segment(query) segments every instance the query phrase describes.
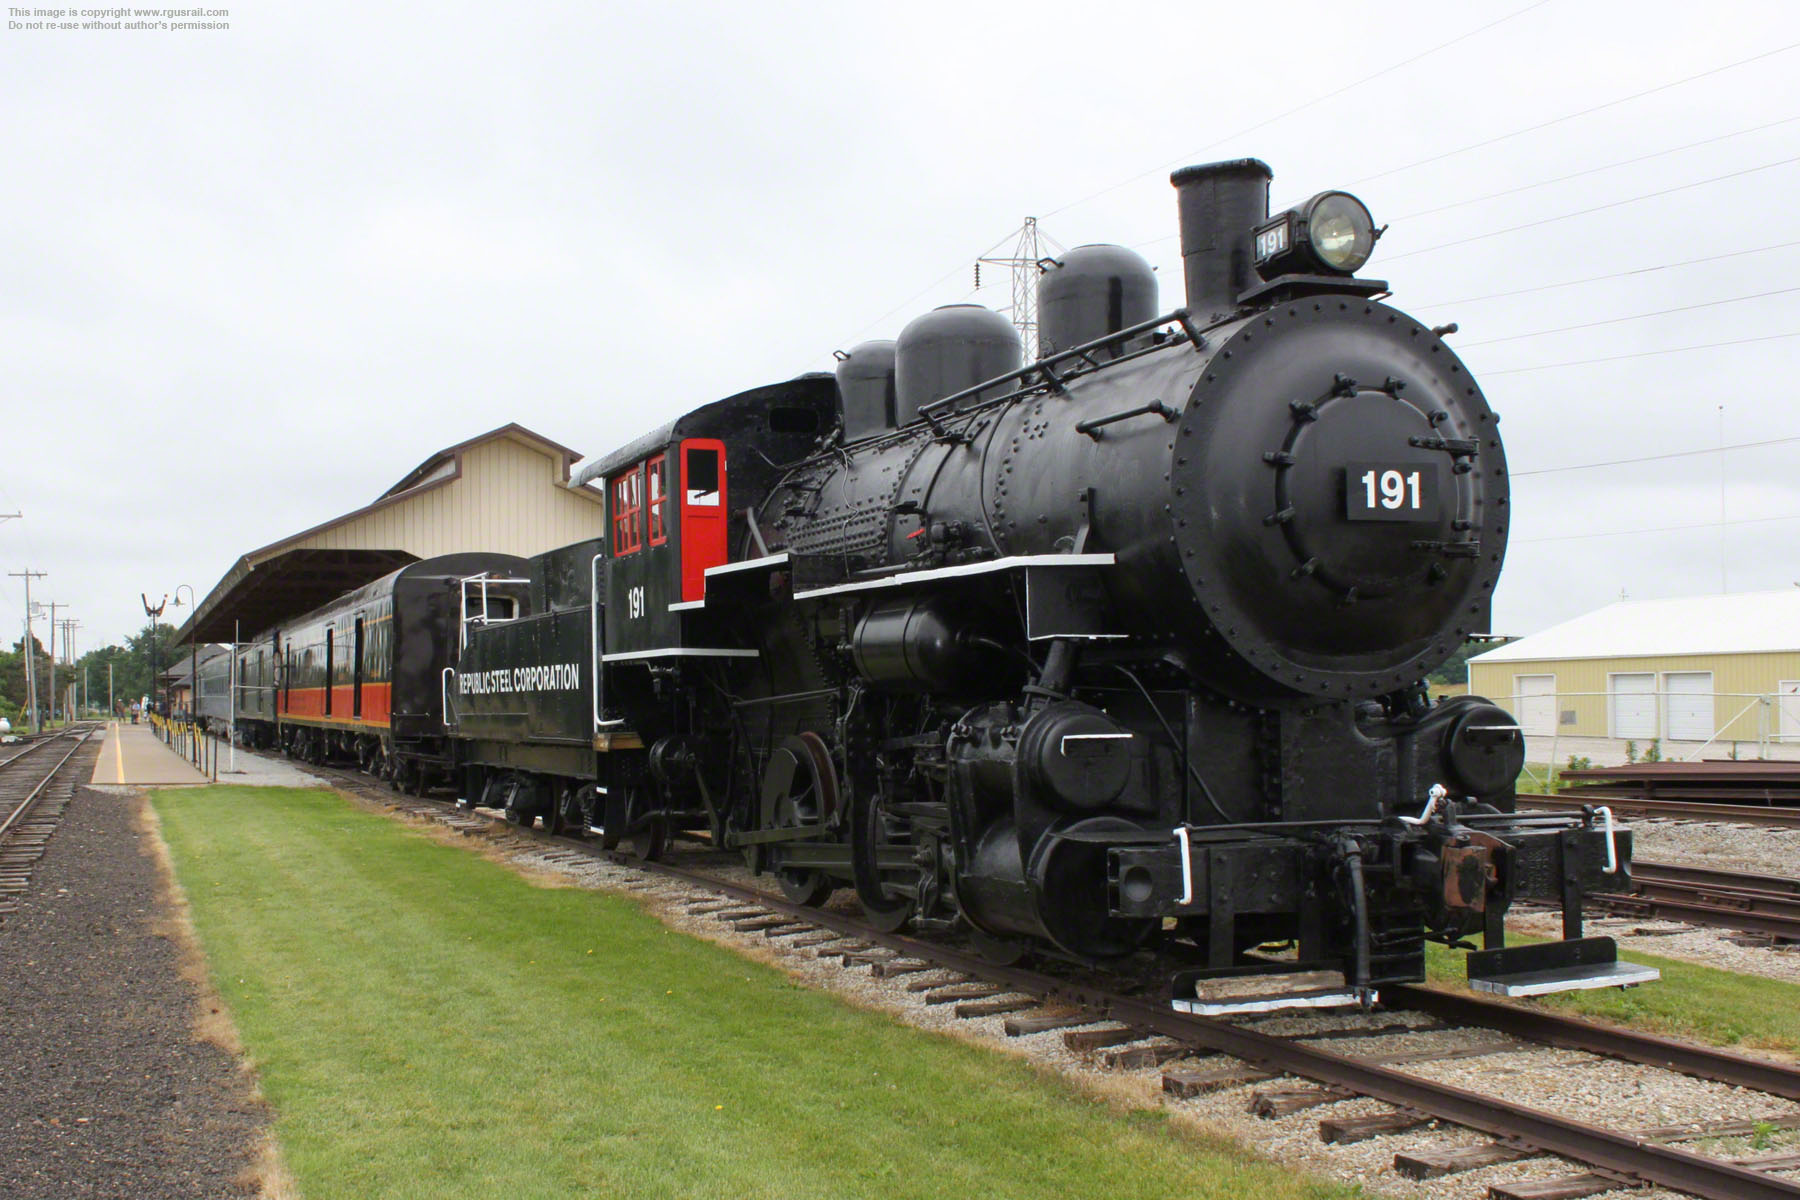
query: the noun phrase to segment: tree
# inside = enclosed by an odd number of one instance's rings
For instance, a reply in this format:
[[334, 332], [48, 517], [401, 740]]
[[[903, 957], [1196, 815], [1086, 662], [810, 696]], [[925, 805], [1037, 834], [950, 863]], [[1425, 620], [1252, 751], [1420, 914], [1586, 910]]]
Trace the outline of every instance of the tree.
[[1466, 641], [1453, 655], [1427, 677], [1430, 682], [1446, 684], [1466, 684], [1468, 680], [1467, 659], [1491, 647], [1486, 641]]
[[[28, 693], [25, 665], [24, 639], [22, 637], [13, 643], [10, 650], [0, 651], [0, 713], [15, 721], [28, 707]], [[37, 676], [40, 711], [48, 713], [48, 685], [49, 657], [41, 641], [33, 634], [33, 668]]]

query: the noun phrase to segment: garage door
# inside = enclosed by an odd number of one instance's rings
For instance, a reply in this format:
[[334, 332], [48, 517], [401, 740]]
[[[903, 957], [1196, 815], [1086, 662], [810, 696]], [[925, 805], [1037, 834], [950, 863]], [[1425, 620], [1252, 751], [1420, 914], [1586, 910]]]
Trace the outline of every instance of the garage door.
[[1616, 673], [1609, 676], [1609, 712], [1611, 736], [1617, 738], [1651, 740], [1658, 736], [1657, 708], [1655, 694], [1655, 673]]
[[1708, 741], [1715, 733], [1712, 672], [1671, 672], [1664, 675], [1665, 705], [1667, 738], [1676, 741]]
[[1779, 735], [1785, 741], [1800, 740], [1800, 680], [1781, 681], [1778, 685], [1779, 699]]
[[1520, 721], [1523, 731], [1530, 736], [1553, 736], [1556, 731], [1555, 675], [1522, 675], [1514, 677], [1514, 693], [1517, 698]]

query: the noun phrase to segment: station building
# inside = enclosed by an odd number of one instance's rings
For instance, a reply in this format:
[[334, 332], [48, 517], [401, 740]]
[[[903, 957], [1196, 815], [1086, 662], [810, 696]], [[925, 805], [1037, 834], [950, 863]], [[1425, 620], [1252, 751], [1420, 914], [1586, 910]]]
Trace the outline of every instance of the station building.
[[244, 554], [196, 606], [194, 613], [178, 631], [177, 642], [231, 642], [308, 611], [416, 560], [456, 552], [493, 551], [528, 556], [605, 534], [604, 495], [598, 488], [570, 482], [579, 453], [517, 424], [509, 424], [434, 453], [368, 504]]
[[1531, 761], [1544, 762], [1580, 753], [1601, 766], [1648, 752], [1654, 743], [1663, 757], [1800, 757], [1800, 587], [1782, 590], [1619, 602], [1473, 657], [1469, 662], [1471, 692], [1495, 699], [1515, 711], [1527, 736]]

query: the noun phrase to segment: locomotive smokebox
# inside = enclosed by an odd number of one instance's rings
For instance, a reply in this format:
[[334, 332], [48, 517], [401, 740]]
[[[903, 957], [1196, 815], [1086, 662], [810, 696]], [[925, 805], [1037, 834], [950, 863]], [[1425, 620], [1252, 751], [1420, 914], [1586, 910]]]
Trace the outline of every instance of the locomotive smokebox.
[[[1072, 348], [1155, 318], [1158, 314], [1158, 284], [1152, 268], [1140, 255], [1120, 245], [1083, 245], [1045, 263], [1038, 287], [1040, 356]], [[1117, 357], [1124, 347], [1113, 345], [1111, 357]]]
[[1258, 281], [1254, 271], [1253, 230], [1267, 219], [1272, 170], [1258, 159], [1242, 159], [1183, 168], [1173, 173], [1170, 180], [1178, 192], [1180, 235], [1189, 312], [1204, 321], [1224, 317], [1235, 309], [1237, 296]]

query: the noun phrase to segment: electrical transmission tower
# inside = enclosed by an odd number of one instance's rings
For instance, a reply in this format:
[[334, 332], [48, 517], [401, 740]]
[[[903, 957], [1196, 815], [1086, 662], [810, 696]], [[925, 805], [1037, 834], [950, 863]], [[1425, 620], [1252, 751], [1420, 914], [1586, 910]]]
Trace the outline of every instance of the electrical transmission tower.
[[1027, 362], [1035, 360], [1038, 354], [1036, 286], [1041, 263], [1047, 255], [1064, 252], [1062, 245], [1040, 230], [1036, 218], [1028, 216], [1024, 220], [1012, 254], [1008, 256], [983, 256], [977, 259], [974, 270], [974, 279], [977, 290], [981, 285], [981, 264], [1010, 268], [1012, 301], [1008, 315], [1019, 332]]

